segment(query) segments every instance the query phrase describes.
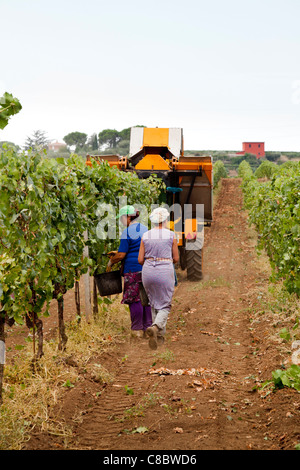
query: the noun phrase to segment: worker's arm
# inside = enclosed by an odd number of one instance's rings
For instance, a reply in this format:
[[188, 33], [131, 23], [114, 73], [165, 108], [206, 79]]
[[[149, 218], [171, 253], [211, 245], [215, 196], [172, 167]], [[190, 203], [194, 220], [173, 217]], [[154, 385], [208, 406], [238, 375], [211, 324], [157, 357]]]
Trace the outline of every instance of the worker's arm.
[[123, 252], [117, 252], [112, 256], [110, 257], [110, 261], [111, 265], [115, 264], [121, 261], [126, 257], [127, 253]]
[[172, 247], [172, 251], [173, 263], [176, 264], [179, 260], [178, 244], [177, 243], [176, 237], [174, 236]]
[[145, 247], [142, 239], [141, 241], [140, 248], [138, 258], [138, 263], [142, 265], [144, 264], [145, 251]]

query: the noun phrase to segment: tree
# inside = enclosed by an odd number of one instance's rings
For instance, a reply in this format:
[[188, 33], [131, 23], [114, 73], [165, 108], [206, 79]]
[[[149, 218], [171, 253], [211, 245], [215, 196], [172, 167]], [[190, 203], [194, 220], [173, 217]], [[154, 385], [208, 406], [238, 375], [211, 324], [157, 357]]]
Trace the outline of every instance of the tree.
[[22, 108], [22, 107], [18, 99], [13, 97], [13, 95], [6, 92], [5, 91], [4, 95], [0, 98], [0, 129], [4, 129], [6, 127], [11, 116], [17, 114]]
[[69, 147], [74, 146], [75, 146], [75, 152], [76, 152], [82, 148], [85, 144], [87, 139], [87, 134], [85, 133], [80, 132], [76, 131], [77, 132], [72, 132], [66, 135], [63, 139], [64, 141]]
[[[129, 146], [130, 136], [131, 127], [124, 129], [120, 131], [118, 131], [114, 129], [106, 129], [100, 132], [98, 136], [99, 138], [99, 145], [105, 145], [110, 149], [114, 149], [120, 146], [120, 143], [126, 141], [126, 144], [122, 145], [122, 148], [125, 148], [129, 150]], [[142, 125], [137, 125], [139, 126], [134, 126], [137, 127], [146, 127]]]
[[[130, 134], [131, 128], [129, 127], [130, 128], [123, 129], [123, 130], [119, 132], [119, 137], [120, 135], [121, 140], [125, 140], [129, 141], [130, 139]], [[145, 127], [143, 126], [135, 126], [138, 127]]]
[[88, 141], [88, 144], [93, 151], [98, 150], [98, 140], [97, 133], [96, 135], [95, 133], [91, 135]]
[[48, 148], [49, 140], [46, 136], [46, 132], [41, 130], [36, 130], [35, 132], [34, 130], [32, 137], [27, 137], [27, 139], [25, 143], [24, 148], [26, 150], [32, 149], [33, 150], [40, 150]]
[[117, 130], [113, 129], [106, 129], [102, 131], [98, 134], [99, 140], [99, 144], [102, 145], [108, 145], [109, 148], [113, 148], [117, 146], [117, 144], [121, 139], [120, 134]]

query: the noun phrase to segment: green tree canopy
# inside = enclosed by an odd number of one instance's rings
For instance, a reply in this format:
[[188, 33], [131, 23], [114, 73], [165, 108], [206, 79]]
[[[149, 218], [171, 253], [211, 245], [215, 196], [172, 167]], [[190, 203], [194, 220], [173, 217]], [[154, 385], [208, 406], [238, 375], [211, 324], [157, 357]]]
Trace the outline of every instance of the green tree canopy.
[[113, 129], [106, 129], [102, 131], [98, 134], [99, 140], [99, 144], [102, 145], [106, 144], [109, 148], [113, 148], [117, 146], [118, 143], [121, 139], [120, 134], [117, 130]]
[[66, 135], [63, 139], [65, 143], [69, 146], [75, 146], [75, 152], [76, 152], [85, 145], [87, 138], [87, 134], [85, 133], [80, 132], [76, 131], [77, 132], [72, 132]]
[[[123, 151], [124, 149], [126, 154], [129, 150], [129, 146], [131, 127], [129, 127], [119, 131], [115, 129], [105, 129], [101, 131], [98, 135], [99, 141], [99, 146], [106, 145], [110, 149], [116, 149], [116, 151], [120, 150]], [[141, 125], [140, 125], [134, 127], [144, 127], [146, 126]]]

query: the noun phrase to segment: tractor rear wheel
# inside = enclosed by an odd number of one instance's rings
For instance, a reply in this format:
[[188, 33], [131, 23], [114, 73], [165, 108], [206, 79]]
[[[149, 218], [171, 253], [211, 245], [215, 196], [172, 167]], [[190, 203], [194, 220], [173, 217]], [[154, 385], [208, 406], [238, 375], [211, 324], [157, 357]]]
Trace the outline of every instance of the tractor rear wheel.
[[180, 246], [179, 249], [179, 258], [181, 270], [186, 270], [186, 251], [185, 247]]
[[197, 249], [199, 250], [186, 250], [186, 257], [187, 275], [187, 279], [190, 281], [198, 281], [202, 280], [203, 276], [202, 267], [202, 249]]

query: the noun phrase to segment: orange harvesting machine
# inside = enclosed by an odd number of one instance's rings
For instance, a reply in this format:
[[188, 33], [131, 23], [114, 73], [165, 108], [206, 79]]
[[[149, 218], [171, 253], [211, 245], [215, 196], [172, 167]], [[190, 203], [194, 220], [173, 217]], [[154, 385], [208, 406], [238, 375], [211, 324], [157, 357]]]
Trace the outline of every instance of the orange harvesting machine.
[[202, 279], [203, 273], [203, 255], [204, 227], [211, 225], [213, 218], [213, 162], [211, 156], [184, 156], [184, 149], [183, 130], [179, 128], [161, 128], [131, 127], [129, 152], [128, 156], [110, 155], [87, 155], [86, 162], [89, 166], [93, 158], [99, 161], [104, 160], [108, 162], [110, 166], [116, 166], [119, 170], [135, 172], [141, 178], [147, 178], [154, 173], [164, 181], [166, 190], [163, 198], [170, 208], [175, 206], [181, 209], [179, 219], [174, 213], [170, 220], [170, 227], [175, 233], [178, 241], [181, 268], [187, 271], [187, 279], [196, 281]]

